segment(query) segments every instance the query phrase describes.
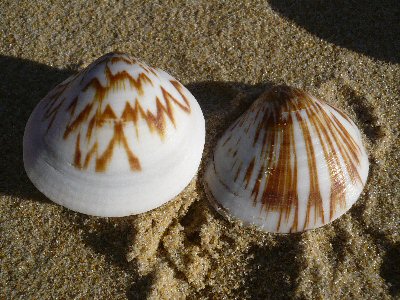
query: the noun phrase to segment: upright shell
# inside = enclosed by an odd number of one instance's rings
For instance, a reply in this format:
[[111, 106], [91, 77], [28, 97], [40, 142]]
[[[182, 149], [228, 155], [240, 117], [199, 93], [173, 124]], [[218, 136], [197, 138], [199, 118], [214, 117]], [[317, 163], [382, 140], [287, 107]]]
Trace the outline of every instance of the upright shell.
[[101, 216], [122, 216], [144, 212], [159, 206], [171, 199], [182, 191], [196, 173], [201, 159], [205, 136], [205, 127], [203, 115], [197, 101], [185, 87], [164, 71], [153, 68], [124, 54], [118, 53], [109, 53], [99, 58], [82, 71], [72, 76], [57, 86], [36, 106], [29, 119], [25, 129], [23, 145], [24, 164], [27, 174], [36, 187], [53, 201], [73, 210], [87, 214]]
[[222, 214], [238, 219], [247, 224], [253, 224], [268, 232], [288, 233], [302, 231], [319, 227], [334, 220], [347, 211], [358, 198], [367, 180], [369, 164], [367, 155], [363, 146], [360, 133], [356, 126], [343, 112], [299, 89], [281, 86], [271, 89], [260, 96], [246, 112], [233, 123], [218, 142], [205, 174], [205, 186], [211, 200]]

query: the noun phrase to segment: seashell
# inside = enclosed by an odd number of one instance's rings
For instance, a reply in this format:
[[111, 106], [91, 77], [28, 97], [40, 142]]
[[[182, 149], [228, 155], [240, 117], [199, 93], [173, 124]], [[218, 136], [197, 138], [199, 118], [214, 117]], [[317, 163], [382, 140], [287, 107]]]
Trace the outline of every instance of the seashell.
[[170, 200], [182, 191], [196, 173], [201, 159], [205, 137], [205, 122], [201, 109], [192, 94], [179, 82], [161, 69], [153, 68], [138, 60], [121, 53], [110, 53], [101, 57], [77, 74], [72, 76], [54, 88], [35, 108], [26, 125], [23, 143], [24, 166], [29, 177], [35, 186], [52, 201], [78, 212], [99, 216], [122, 216], [141, 213], [157, 207]]
[[319, 227], [334, 220], [347, 211], [358, 198], [367, 180], [369, 166], [368, 157], [362, 143], [360, 131], [347, 115], [330, 105], [296, 88], [281, 86], [267, 91], [258, 98], [247, 111], [232, 124], [217, 143], [212, 159], [208, 165], [205, 174], [205, 187], [211, 201], [220, 213], [229, 218], [239, 219], [246, 224], [252, 224], [268, 232], [286, 233], [302, 231]]

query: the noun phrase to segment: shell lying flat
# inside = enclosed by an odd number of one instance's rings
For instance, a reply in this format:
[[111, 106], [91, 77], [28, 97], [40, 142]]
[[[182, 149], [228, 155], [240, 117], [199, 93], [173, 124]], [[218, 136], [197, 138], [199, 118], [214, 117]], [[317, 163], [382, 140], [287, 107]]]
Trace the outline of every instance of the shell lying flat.
[[122, 216], [144, 212], [159, 206], [171, 199], [182, 191], [196, 173], [201, 159], [205, 136], [204, 117], [196, 100], [186, 88], [164, 71], [150, 67], [143, 63], [124, 54], [111, 53], [101, 57], [79, 73], [69, 78], [57, 86], [38, 104], [32, 113], [26, 126], [24, 137], [24, 163], [27, 174], [36, 187], [53, 201], [78, 212], [100, 216]]
[[262, 95], [224, 134], [217, 144], [212, 159], [207, 168], [205, 176], [205, 186], [211, 200], [223, 215], [238, 219], [247, 224], [253, 224], [266, 231], [285, 233], [302, 231], [319, 227], [334, 220], [347, 211], [358, 198], [367, 180], [369, 166], [368, 157], [362, 143], [360, 132], [348, 116], [326, 103], [300, 90], [288, 87], [276, 87]]

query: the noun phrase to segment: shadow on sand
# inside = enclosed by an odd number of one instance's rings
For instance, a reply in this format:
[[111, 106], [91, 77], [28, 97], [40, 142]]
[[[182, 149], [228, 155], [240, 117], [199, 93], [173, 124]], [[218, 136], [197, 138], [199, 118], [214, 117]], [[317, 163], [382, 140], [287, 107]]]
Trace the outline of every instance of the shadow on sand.
[[399, 24], [400, 6], [400, 2], [396, 0], [374, 1], [362, 0], [364, 1], [327, 1], [305, 0], [298, 1], [294, 0], [268, 0], [269, 4], [280, 14], [304, 28], [311, 33], [329, 42], [367, 55], [374, 58], [385, 61], [395, 63], [400, 63], [400, 28]]
[[1, 122], [0, 131], [0, 141], [1, 147], [2, 165], [0, 169], [0, 194], [4, 194], [41, 201], [48, 201], [30, 182], [24, 170], [22, 155], [22, 144], [24, 129], [30, 114], [35, 106], [47, 93], [50, 89], [74, 73], [72, 69], [61, 70], [42, 64], [27, 60], [4, 56], [0, 56], [0, 118]]

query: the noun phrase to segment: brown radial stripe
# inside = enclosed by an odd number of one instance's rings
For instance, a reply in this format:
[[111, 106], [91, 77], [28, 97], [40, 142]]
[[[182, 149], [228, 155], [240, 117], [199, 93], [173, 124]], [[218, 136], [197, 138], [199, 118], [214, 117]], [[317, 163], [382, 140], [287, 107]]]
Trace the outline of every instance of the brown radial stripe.
[[329, 106], [332, 109], [339, 113], [344, 119], [350, 123], [353, 123], [350, 118], [346, 115], [340, 110], [331, 105], [330, 104], [325, 102], [325, 104]]
[[51, 98], [44, 106], [44, 108], [46, 108], [45, 112], [44, 112], [42, 120], [44, 120], [50, 117], [54, 112], [58, 110], [58, 108], [54, 109], [55, 106], [59, 106], [58, 107], [62, 104], [65, 99], [62, 99], [59, 103], [58, 100], [60, 99], [58, 95], [57, 97]]
[[247, 121], [248, 125], [244, 130], [245, 133], [247, 134], [249, 131], [253, 123], [249, 122], [248, 123]]
[[[65, 84], [60, 84], [54, 88], [54, 92], [50, 95], [48, 97], [49, 101], [45, 104], [44, 108], [48, 107], [45, 113], [45, 116], [51, 110], [52, 106], [56, 103], [60, 96], [65, 90], [68, 86], [68, 83], [63, 83]], [[45, 118], [47, 118], [46, 116]]]
[[51, 110], [50, 112], [46, 113], [46, 118], [51, 118], [48, 124], [46, 132], [50, 129], [55, 119], [59, 109], [61, 106], [63, 102], [64, 101], [60, 101], [58, 105]]
[[79, 169], [81, 168], [81, 158], [80, 141], [80, 132], [77, 136], [76, 143], [74, 159], [74, 166]]
[[[271, 145], [266, 142], [271, 140], [273, 137], [273, 132], [271, 131], [267, 131], [264, 135], [263, 140], [261, 146], [262, 144], [261, 150], [259, 154], [261, 158], [260, 162], [261, 166], [251, 194], [253, 198], [253, 205], [255, 206], [257, 202], [257, 198], [259, 194], [260, 190], [260, 185], [264, 178], [266, 178], [266, 167], [270, 161], [271, 157], [272, 153], [268, 152], [267, 151]], [[261, 198], [262, 206], [264, 206], [264, 200], [262, 199]]]
[[243, 117], [239, 119], [239, 122], [237, 126], [241, 128], [243, 125], [247, 117], [248, 113], [247, 112], [244, 116], [243, 114]]
[[255, 116], [253, 120], [253, 125], [257, 122], [259, 115], [261, 111], [262, 110], [258, 109]]
[[48, 96], [49, 100], [44, 106], [45, 109], [47, 107], [43, 116], [42, 120], [45, 120], [50, 118], [50, 120], [48, 124], [46, 132], [48, 132], [52, 125], [56, 117], [61, 106], [65, 100], [65, 98], [63, 98], [59, 101], [61, 94], [64, 92], [68, 85], [66, 82], [65, 84], [61, 84], [59, 85], [55, 88], [55, 92]]
[[96, 153], [97, 153], [98, 149], [98, 142], [95, 142], [91, 149], [90, 149], [86, 155], [83, 167], [85, 169], [87, 169], [91, 160]]
[[237, 163], [238, 163], [238, 160], [237, 157], [234, 161], [234, 162], [231, 167], [230, 171], [232, 171]]
[[92, 117], [89, 123], [88, 128], [86, 134], [86, 138], [88, 142], [90, 142], [93, 130], [96, 120], [96, 115], [93, 116], [95, 117]]
[[86, 105], [86, 107], [82, 110], [74, 121], [70, 124], [68, 124], [64, 133], [63, 138], [66, 139], [70, 134], [72, 132], [79, 128], [81, 124], [85, 121], [86, 121], [89, 116], [90, 113], [93, 106], [93, 103], [89, 103], [91, 104]]
[[245, 188], [247, 188], [248, 185], [250, 181], [253, 171], [255, 162], [255, 158], [253, 156], [253, 158], [249, 164], [249, 165], [247, 169], [245, 174], [244, 181], [246, 184]]
[[271, 210], [276, 210], [276, 200], [277, 200], [275, 188], [276, 188], [276, 170], [277, 169], [273, 168], [274, 146], [275, 133], [271, 132], [269, 143], [269, 145], [267, 140], [266, 142], [268, 145], [266, 151], [266, 156], [264, 156], [265, 160], [265, 164], [264, 172], [268, 172], [265, 177], [265, 183], [263, 192], [261, 198], [262, 207], [264, 207], [267, 213]]
[[[295, 229], [297, 229], [297, 206], [298, 202], [297, 197], [297, 177], [293, 173], [297, 173], [297, 162], [295, 150], [294, 137], [294, 133], [292, 117], [290, 114], [286, 123], [291, 125], [282, 125], [288, 127], [282, 130], [283, 135], [281, 144], [279, 160], [283, 174], [287, 174], [284, 176], [280, 176], [281, 180], [280, 181], [281, 201], [283, 205], [281, 205], [280, 210], [277, 232], [279, 230], [282, 223], [282, 219], [284, 216], [284, 221], [288, 222], [292, 208], [294, 208], [295, 212], [295, 220], [293, 223]], [[291, 155], [294, 155], [294, 165], [293, 170], [291, 164]], [[294, 177], [296, 181], [294, 183]]]
[[69, 111], [71, 115], [74, 115], [78, 100], [78, 96], [77, 96], [74, 98], [73, 99], [70, 104], [67, 108], [67, 111]]
[[264, 119], [265, 121], [265, 113], [263, 118], [259, 123], [256, 129], [256, 130], [253, 142], [253, 147], [255, 146], [258, 140], [262, 129], [265, 128]]
[[[291, 118], [290, 122], [292, 125], [292, 130], [290, 130], [290, 141], [292, 152], [293, 158], [293, 168], [292, 173], [291, 180], [289, 183], [289, 189], [287, 197], [291, 207], [292, 205], [294, 209], [294, 217], [291, 229], [291, 231], [297, 232], [298, 222], [298, 197], [297, 193], [298, 189], [298, 180], [297, 175], [298, 171], [297, 166], [297, 156], [295, 148], [295, 144], [293, 124], [293, 120]], [[288, 220], [290, 213], [290, 207], [287, 207], [286, 216], [287, 216], [286, 220]]]
[[216, 177], [221, 184], [227, 191], [236, 196], [238, 196], [238, 194], [234, 191], [231, 190], [228, 185], [223, 182], [220, 177], [216, 169], [215, 161], [214, 159], [214, 155], [213, 157], [213, 162], [212, 160], [213, 165], [214, 173]]
[[137, 124], [139, 117], [139, 110], [141, 115], [142, 116], [146, 115], [145, 114], [139, 103], [139, 102], [136, 98], [135, 106], [133, 109], [132, 107], [128, 101], [126, 101], [125, 105], [124, 110], [121, 116], [121, 121], [126, 124], [130, 122], [134, 124], [137, 139], [138, 137], [139, 139], [139, 130]]
[[[265, 157], [267, 148], [267, 141], [271, 141], [273, 133], [272, 131], [268, 131], [263, 135], [263, 139], [261, 143], [262, 147], [261, 146], [260, 156], [261, 156]], [[255, 145], [253, 141], [253, 143], [253, 148]], [[258, 140], [257, 138], [256, 143]]]
[[232, 136], [233, 135], [229, 135], [223, 143], [222, 146], [223, 147], [231, 140]]
[[130, 167], [132, 171], [140, 171], [141, 167], [140, 162], [136, 155], [134, 155], [130, 148], [124, 133], [123, 130], [123, 126], [121, 122], [116, 122], [117, 126], [116, 129], [118, 132], [119, 139], [119, 143], [123, 143], [122, 144], [127, 154]]
[[149, 66], [149, 70], [154, 76], [158, 78], [159, 77], [154, 68], [150, 67]]
[[257, 203], [257, 199], [260, 189], [260, 185], [263, 179], [264, 170], [263, 166], [261, 166], [254, 185], [252, 191], [251, 195], [253, 198], [253, 205], [254, 207]]
[[240, 119], [239, 117], [237, 120], [236, 118], [236, 120], [231, 126], [228, 130], [231, 132], [238, 126]]
[[236, 182], [239, 176], [242, 166], [243, 162], [240, 162], [239, 166], [238, 166], [236, 174], [234, 180], [234, 182]]

